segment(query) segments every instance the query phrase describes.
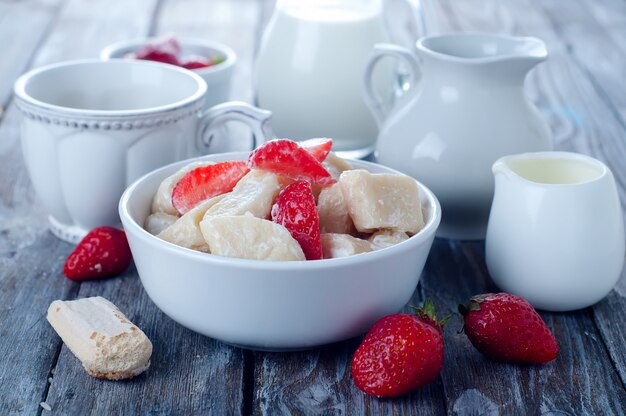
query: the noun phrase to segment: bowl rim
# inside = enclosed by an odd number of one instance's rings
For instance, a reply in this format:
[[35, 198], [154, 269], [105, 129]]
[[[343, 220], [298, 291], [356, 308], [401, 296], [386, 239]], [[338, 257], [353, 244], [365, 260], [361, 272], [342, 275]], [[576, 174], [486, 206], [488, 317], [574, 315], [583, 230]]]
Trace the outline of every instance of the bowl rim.
[[[308, 261], [284, 261], [245, 259], [221, 256], [205, 253], [179, 246], [169, 242], [162, 240], [151, 234], [131, 216], [129, 209], [130, 201], [146, 181], [171, 169], [172, 173], [189, 163], [217, 158], [233, 157], [228, 160], [245, 160], [250, 152], [228, 152], [201, 156], [169, 164], [148, 173], [138, 179], [127, 188], [120, 199], [118, 209], [125, 231], [162, 250], [167, 250], [194, 261], [253, 270], [291, 270], [295, 271], [313, 269], [324, 269], [331, 267], [348, 266], [356, 262], [369, 261], [375, 261], [381, 257], [390, 256], [405, 249], [410, 245], [417, 246], [425, 242], [434, 235], [441, 221], [441, 206], [434, 193], [420, 182], [416, 180], [420, 191], [420, 196], [424, 195], [428, 205], [432, 206], [431, 218], [419, 232], [408, 239], [397, 244], [374, 251], [346, 257]], [[365, 168], [374, 166], [384, 168], [389, 173], [395, 173], [408, 176], [394, 169], [376, 163], [360, 160], [349, 160]]]
[[[237, 56], [234, 50], [227, 45], [216, 41], [211, 41], [193, 37], [185, 37], [175, 36], [182, 47], [189, 46], [198, 46], [207, 48], [217, 52], [224, 56], [224, 61], [206, 68], [190, 70], [187, 70], [200, 75], [207, 75], [225, 71], [232, 67], [237, 62]], [[160, 38], [162, 36], [150, 36], [146, 37], [136, 38], [119, 41], [108, 45], [102, 49], [99, 55], [101, 60], [126, 59], [122, 56], [113, 56], [124, 50], [131, 48], [134, 50], [138, 47], [152, 40]], [[183, 69], [182, 67], [175, 65], [171, 65]]]
[[[183, 68], [158, 62], [142, 60], [112, 59], [106, 61], [99, 59], [80, 59], [64, 61], [43, 66], [30, 70], [19, 77], [14, 84], [13, 90], [17, 99], [32, 106], [56, 113], [90, 117], [120, 117], [149, 115], [164, 112], [173, 111], [194, 105], [204, 98], [208, 88], [206, 81], [197, 74]], [[94, 66], [112, 66], [117, 65], [142, 67], [152, 67], [171, 72], [177, 72], [193, 80], [196, 85], [195, 91], [188, 96], [177, 101], [162, 105], [137, 109], [117, 110], [84, 109], [58, 105], [42, 101], [27, 93], [26, 89], [31, 80], [43, 73], [69, 67]]]

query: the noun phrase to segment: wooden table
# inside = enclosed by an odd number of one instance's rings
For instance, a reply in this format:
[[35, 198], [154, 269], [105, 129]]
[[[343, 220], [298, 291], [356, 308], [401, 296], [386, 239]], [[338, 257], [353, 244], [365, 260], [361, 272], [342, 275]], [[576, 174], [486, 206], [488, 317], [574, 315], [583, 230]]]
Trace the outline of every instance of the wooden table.
[[[319, 414], [598, 415], [626, 415], [626, 324], [626, 277], [602, 303], [574, 313], [541, 313], [561, 344], [558, 360], [545, 366], [524, 366], [493, 363], [475, 351], [460, 330], [460, 321], [453, 319], [445, 330], [446, 364], [436, 382], [397, 400], [379, 400], [363, 395], [353, 384], [348, 367], [359, 340], [355, 339], [312, 351], [297, 353], [264, 353], [234, 348], [184, 329], [159, 311], [146, 295], [132, 266], [122, 277], [78, 284], [62, 276], [63, 261], [74, 247], [53, 237], [46, 227], [46, 217], [27, 176], [20, 149], [17, 109], [12, 103], [11, 88], [16, 77], [28, 69], [60, 60], [97, 56], [100, 49], [113, 41], [168, 32], [222, 41], [232, 46], [240, 57], [231, 98], [252, 101], [251, 63], [263, 26], [271, 12], [272, 2], [233, 0], [0, 0], [0, 121], [0, 415], [46, 413], [39, 403], [46, 402], [55, 414]], [[606, 162], [615, 174], [624, 207], [626, 195], [626, 3], [622, 0], [519, 0], [504, 2], [496, 0], [439, 0], [434, 6], [438, 16], [432, 31], [484, 31], [535, 35], [547, 41], [551, 57], [528, 77], [527, 92], [550, 122], [557, 148], [589, 154]], [[89, 377], [45, 320], [46, 307], [55, 299], [71, 299], [101, 294], [119, 306], [155, 343], [151, 370], [132, 381], [106, 382]], [[429, 296], [443, 313], [454, 313], [458, 303], [477, 293], [496, 290], [485, 268], [483, 243], [436, 240], [412, 303], [418, 303]], [[406, 20], [406, 8], [394, 1], [392, 18], [397, 34], [409, 40], [415, 28]]]

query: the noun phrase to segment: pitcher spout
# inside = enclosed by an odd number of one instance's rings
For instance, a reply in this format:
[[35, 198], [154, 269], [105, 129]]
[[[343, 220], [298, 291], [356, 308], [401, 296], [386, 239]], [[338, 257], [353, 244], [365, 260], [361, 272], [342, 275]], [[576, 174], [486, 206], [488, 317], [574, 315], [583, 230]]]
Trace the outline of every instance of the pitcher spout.
[[527, 72], [536, 65], [546, 59], [548, 55], [545, 43], [537, 38], [473, 33], [454, 34], [431, 36], [420, 39], [417, 43], [417, 51], [425, 61], [435, 62], [444, 64], [464, 66], [466, 72], [473, 69], [490, 77], [495, 76], [499, 78], [519, 79], [523, 80]]

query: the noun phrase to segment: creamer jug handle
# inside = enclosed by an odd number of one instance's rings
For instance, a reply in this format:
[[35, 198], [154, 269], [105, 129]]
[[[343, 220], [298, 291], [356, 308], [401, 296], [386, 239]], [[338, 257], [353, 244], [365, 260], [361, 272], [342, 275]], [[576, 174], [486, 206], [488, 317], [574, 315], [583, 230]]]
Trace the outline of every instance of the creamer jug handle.
[[374, 84], [373, 75], [376, 66], [379, 61], [386, 57], [392, 57], [408, 64], [409, 72], [409, 89], [403, 91], [403, 95], [409, 91], [414, 90], [416, 84], [420, 77], [421, 72], [419, 62], [412, 52], [405, 48], [397, 45], [380, 43], [375, 45], [365, 69], [364, 77], [363, 81], [364, 85], [364, 99], [366, 104], [372, 113], [379, 127], [383, 124], [387, 114], [383, 100], [377, 92]]

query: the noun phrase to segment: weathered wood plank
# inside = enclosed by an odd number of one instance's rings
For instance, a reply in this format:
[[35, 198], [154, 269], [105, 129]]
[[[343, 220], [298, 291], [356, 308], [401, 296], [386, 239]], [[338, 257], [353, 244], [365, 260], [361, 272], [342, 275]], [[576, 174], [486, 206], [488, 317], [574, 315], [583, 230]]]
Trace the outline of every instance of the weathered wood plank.
[[55, 414], [81, 415], [121, 414], [187, 415], [196, 414], [240, 414], [243, 401], [243, 351], [223, 344], [188, 330], [171, 320], [158, 309], [147, 296], [133, 266], [122, 276], [103, 281], [82, 282], [78, 297], [102, 296], [114, 302], [131, 320], [143, 330], [153, 343], [153, 353], [149, 370], [138, 378], [120, 382], [109, 382], [95, 379], [86, 373], [79, 362], [65, 346], [62, 350], [47, 400]]
[[[565, 10], [555, 1], [537, 2], [537, 4], [546, 14], [546, 19], [550, 27], [567, 48], [569, 55], [578, 68], [587, 75], [598, 97], [605, 105], [588, 115], [596, 121], [591, 132], [583, 131], [583, 134], [592, 134], [595, 141], [602, 144], [602, 151], [597, 157], [608, 161], [620, 186], [620, 194], [626, 217], [626, 142], [622, 139], [626, 133], [626, 87], [623, 82], [623, 75], [626, 71], [626, 62], [623, 58], [626, 48], [623, 41], [626, 31], [624, 23], [626, 19], [626, 3], [622, 2], [603, 1], [595, 2], [582, 1], [574, 2]], [[594, 306], [594, 318], [624, 386], [626, 386], [626, 328], [622, 325], [615, 325], [611, 316], [619, 316], [626, 308], [626, 270], [624, 270], [621, 279], [616, 288], [605, 300]], [[615, 134], [614, 140], [606, 141], [607, 132]]]
[[[39, 403], [44, 400], [47, 387], [46, 379], [62, 345], [45, 320], [45, 313], [50, 302], [56, 298], [65, 298], [77, 292], [79, 286], [60, 276], [59, 272], [70, 247], [66, 244], [59, 241], [48, 232], [44, 232], [33, 241], [11, 252], [2, 252], [0, 256], [0, 324], [0, 354], [2, 361], [0, 368], [0, 414], [6, 415], [21, 414], [35, 414], [39, 409]], [[46, 261], [41, 261], [44, 251], [46, 255]]]
[[[14, 80], [27, 68], [34, 52], [48, 31], [62, 3], [62, 0], [30, 0], [26, 1], [6, 1], [0, 2], [0, 45], [2, 45], [2, 58], [0, 62], [0, 120], [2, 117], [2, 108], [7, 105], [11, 95]], [[19, 38], [19, 42], [14, 41]]]
[[[606, 414], [619, 415], [626, 411], [626, 394], [610, 362], [588, 309], [565, 314], [540, 313], [557, 338], [560, 349], [559, 356], [554, 362], [541, 366], [515, 365], [494, 362], [485, 358], [473, 348], [465, 335], [459, 332], [462, 326], [460, 318], [456, 317], [450, 321], [445, 333], [446, 347], [445, 359], [446, 363], [440, 377], [446, 394], [446, 409], [451, 414], [543, 414], [550, 412], [557, 414]], [[467, 300], [471, 295], [496, 291], [488, 276], [484, 260], [483, 243], [464, 243], [441, 240], [436, 240], [421, 282], [426, 297], [433, 299], [441, 314], [455, 314], [458, 304]]]
[[142, 0], [129, 2], [119, 1], [95, 0], [87, 2], [79, 0], [68, 0], [54, 27], [39, 51], [34, 62], [34, 67], [50, 63], [75, 59], [98, 58], [101, 50], [109, 44], [118, 41], [141, 36], [147, 34], [151, 23], [152, 11], [157, 4], [157, 0]]
[[[349, 415], [353, 414], [374, 415], [388, 414], [409, 415], [425, 414], [444, 414], [443, 392], [440, 383], [434, 383], [427, 387], [396, 400], [377, 400], [362, 393], [353, 383], [350, 368], [351, 359], [362, 338], [357, 338], [316, 350], [294, 353], [254, 353], [255, 367], [254, 399], [253, 414], [306, 414], [317, 415], [336, 414]], [[262, 32], [270, 17], [275, 1], [266, 0], [258, 24], [259, 34], [257, 38], [260, 42]], [[393, 21], [393, 13], [407, 10], [396, 4], [389, 17]]]
[[[503, 32], [534, 35], [545, 40], [552, 55], [547, 63], [539, 66], [529, 78], [527, 85], [528, 93], [549, 118], [554, 135], [557, 148], [590, 154], [601, 159], [613, 168], [619, 183], [623, 183], [620, 177], [626, 173], [623, 163], [624, 155], [622, 139], [624, 132], [616, 113], [602, 96], [584, 69], [576, 65], [576, 60], [570, 56], [572, 45], [562, 40], [561, 34], [556, 32], [542, 10], [527, 2], [445, 2], [450, 20], [457, 30]], [[545, 389], [543, 393], [529, 391], [536, 396], [535, 402], [542, 406], [537, 411], [556, 409], [580, 413], [620, 414], [626, 405], [623, 387], [601, 342], [604, 338], [614, 363], [623, 360], [624, 333], [613, 328], [610, 336], [599, 324], [601, 334], [586, 310], [567, 314], [542, 314], [555, 331], [561, 346], [561, 352], [554, 371], [564, 379], [575, 380], [570, 386], [561, 384], [562, 392], [550, 391], [556, 380], [544, 373], [549, 370], [542, 368], [533, 376], [542, 383], [528, 385], [528, 376], [520, 373], [509, 375], [517, 381], [517, 385]], [[602, 318], [595, 317], [596, 322], [610, 322], [609, 316], [625, 309], [616, 299], [622, 299], [614, 292], [592, 310], [603, 310]], [[571, 4], [564, 8], [555, 4], [554, 19], [570, 23]], [[474, 253], [474, 263], [482, 263], [482, 254]], [[447, 394], [454, 393], [444, 381]], [[624, 197], [624, 187], [620, 185], [620, 195]], [[577, 393], [579, 388], [586, 392], [583, 396]], [[467, 278], [478, 276], [467, 272]], [[433, 286], [432, 291], [436, 293], [440, 288]], [[454, 408], [455, 403], [450, 402], [449, 410]], [[551, 381], [540, 381], [548, 376]], [[492, 403], [505, 403], [498, 399]], [[481, 363], [476, 368], [484, 367]]]
[[[241, 414], [244, 410], [245, 352], [194, 333], [175, 323], [156, 308], [142, 289], [136, 270], [132, 268], [125, 276], [104, 281], [82, 283], [78, 297], [101, 295], [106, 297], [128, 314], [129, 318], [144, 330], [153, 343], [154, 349], [152, 365], [148, 372], [134, 380], [119, 383], [103, 382], [89, 377], [66, 347], [61, 352], [47, 401], [54, 411], [63, 414], [143, 414]], [[168, 1], [159, 5], [156, 20], [151, 26], [156, 34], [170, 32], [185, 36], [220, 40], [229, 43], [229, 39], [238, 39], [243, 58], [242, 72], [246, 69], [245, 51], [252, 48], [244, 43], [253, 41], [240, 26], [233, 25], [233, 10], [252, 17], [256, 6], [254, 2], [240, 2], [236, 5], [226, 1], [216, 2], [190, 1], [186, 2]], [[250, 85], [239, 88], [243, 96]]]
[[156, 27], [156, 34], [174, 33], [182, 37], [185, 36], [221, 42], [234, 49], [238, 59], [231, 87], [231, 99], [252, 102], [253, 95], [252, 76], [252, 63], [256, 38], [256, 26], [260, 11], [258, 2], [251, 0], [212, 1], [192, 0], [170, 1], [164, 3]]
[[[62, 343], [45, 320], [45, 314], [50, 301], [75, 297], [79, 287], [62, 276], [63, 261], [73, 247], [57, 239], [48, 232], [45, 213], [34, 193], [23, 163], [19, 139], [19, 112], [10, 105], [0, 125], [0, 257], [0, 304], [2, 308], [0, 315], [0, 354], [3, 358], [3, 364], [0, 368], [0, 414], [34, 414], [41, 410], [39, 403], [46, 400], [49, 373], [58, 356]], [[60, 2], [47, 1], [5, 2], [0, 4], [0, 32], [5, 51], [10, 51], [8, 58], [2, 60], [1, 88], [8, 93], [16, 77], [33, 62], [39, 65], [62, 59], [80, 57], [94, 36], [84, 36], [86, 25], [97, 34], [97, 29], [110, 23], [104, 18], [107, 2], [89, 3], [78, 16], [71, 13], [80, 10], [71, 3], [63, 9], [61, 17], [50, 23]], [[51, 31], [39, 52], [33, 58], [33, 50], [48, 31], [48, 25]], [[91, 18], [83, 11], [93, 7]], [[130, 7], [129, 11], [136, 11], [138, 7]], [[58, 32], [66, 32], [65, 38]], [[9, 98], [2, 96], [3, 103]], [[90, 56], [97, 56], [96, 50]]]
[[445, 413], [443, 389], [439, 380], [407, 395], [393, 400], [379, 400], [362, 393], [354, 384], [351, 374], [351, 358], [362, 339], [359, 338], [312, 351], [295, 353], [255, 353], [255, 376], [254, 413], [271, 415], [278, 414], [296, 414], [319, 415], [335, 414], [342, 415], [380, 415], [384, 414], [405, 415], [432, 415]]
[[0, 367], [0, 414], [33, 414], [38, 411], [40, 402], [44, 400], [47, 389], [47, 378], [61, 347], [61, 341], [53, 335], [44, 317], [48, 306], [54, 299], [71, 297], [78, 291], [78, 285], [64, 278], [60, 273], [65, 258], [71, 249], [70, 245], [60, 241], [47, 231], [47, 219], [35, 195], [23, 163], [19, 138], [19, 113], [15, 107], [10, 107], [0, 123], [0, 353], [3, 363]]
[[[626, 169], [623, 161], [626, 157], [626, 145], [623, 138], [626, 133], [626, 125], [623, 111], [626, 88], [621, 81], [621, 75], [626, 68], [622, 55], [624, 46], [614, 38], [616, 33], [624, 32], [624, 26], [616, 23], [619, 18], [626, 22], [626, 8], [624, 4], [607, 1], [593, 2], [573, 2], [564, 8], [559, 2], [547, 1], [530, 3], [516, 2], [509, 5], [517, 19], [515, 32], [532, 34], [542, 38], [548, 43], [551, 55], [549, 61], [537, 69], [537, 75], [529, 86], [543, 107], [551, 116], [553, 130], [558, 148], [586, 153], [603, 160], [612, 170], [617, 180], [623, 207], [626, 214]], [[616, 290], [593, 308], [595, 321], [623, 383], [626, 384], [626, 355], [621, 347], [626, 342], [626, 329], [621, 325], [611, 325], [609, 317], [626, 309], [625, 290]], [[626, 286], [626, 271], [617, 287]], [[601, 24], [590, 16], [599, 16], [605, 23]]]

